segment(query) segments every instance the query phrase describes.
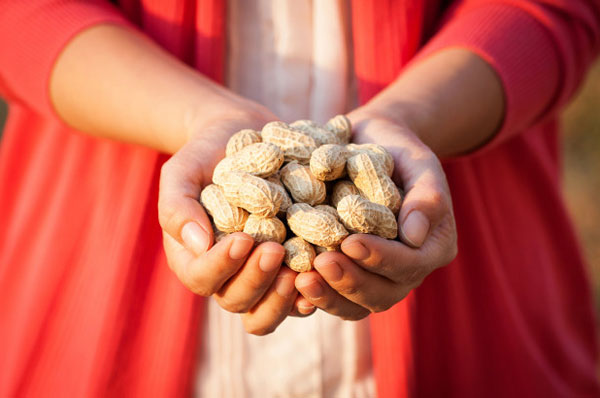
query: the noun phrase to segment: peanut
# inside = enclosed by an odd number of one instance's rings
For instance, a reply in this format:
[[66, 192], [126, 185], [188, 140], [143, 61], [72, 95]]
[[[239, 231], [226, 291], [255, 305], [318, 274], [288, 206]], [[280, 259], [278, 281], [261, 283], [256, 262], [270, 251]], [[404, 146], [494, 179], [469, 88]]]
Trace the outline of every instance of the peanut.
[[365, 153], [369, 155], [372, 159], [376, 160], [380, 163], [382, 168], [387, 175], [391, 177], [393, 175], [394, 167], [394, 160], [390, 153], [386, 149], [380, 145], [376, 144], [348, 144], [345, 148], [349, 151], [354, 155], [361, 153]]
[[281, 166], [284, 160], [283, 151], [277, 146], [273, 144], [260, 142], [246, 146], [231, 156], [223, 159], [218, 163], [213, 174], [213, 181], [221, 181], [221, 177], [224, 172], [231, 171], [242, 171], [260, 177], [266, 177], [275, 173]]
[[228, 157], [239, 151], [243, 148], [249, 145], [260, 142], [262, 141], [260, 133], [254, 130], [250, 129], [243, 129], [231, 136], [226, 146], [226, 156]]
[[307, 203], [312, 206], [323, 202], [326, 197], [326, 188], [324, 183], [313, 176], [308, 166], [304, 166], [294, 162], [288, 164], [281, 169], [281, 180], [290, 193], [294, 200], [297, 202]]
[[390, 209], [382, 205], [374, 203], [358, 195], [347, 195], [339, 202], [337, 210], [344, 225], [349, 231], [356, 233], [361, 233], [374, 234], [387, 239], [393, 239], [397, 237], [398, 227], [396, 218]]
[[223, 180], [221, 184], [226, 199], [231, 205], [242, 208], [255, 215], [266, 218], [273, 217], [276, 215], [282, 202], [282, 194], [275, 188], [273, 184], [263, 179], [244, 172], [229, 172], [223, 174]]
[[336, 208], [333, 207], [329, 205], [324, 204], [320, 204], [313, 207], [317, 210], [326, 212], [332, 215], [336, 218], [337, 221], [341, 221], [338, 213], [336, 209]]
[[266, 178], [266, 181], [270, 182], [274, 187], [280, 193], [282, 197], [282, 201], [280, 206], [278, 215], [285, 216], [285, 214], [289, 208], [293, 203], [289, 195], [280, 179], [280, 174], [279, 172], [275, 174]]
[[325, 181], [331, 181], [340, 178], [345, 172], [346, 161], [351, 153], [340, 145], [335, 145], [327, 144], [319, 147], [313, 152], [310, 161], [310, 169], [313, 175], [320, 180]]
[[248, 234], [254, 238], [256, 244], [257, 244], [269, 241], [273, 241], [279, 243], [283, 243], [286, 236], [286, 229], [282, 221], [275, 217], [267, 218], [260, 217], [254, 214], [251, 214], [246, 222], [243, 232]]
[[348, 174], [362, 195], [371, 201], [388, 207], [395, 215], [399, 211], [402, 199], [399, 190], [389, 176], [382, 172], [380, 165], [373, 161], [373, 160], [367, 153], [360, 153], [349, 158], [347, 162], [347, 166]]
[[334, 133], [338, 138], [339, 143], [346, 144], [350, 142], [352, 131], [352, 127], [350, 122], [348, 118], [344, 115], [337, 115], [329, 120], [324, 127], [328, 130]]
[[317, 146], [315, 140], [311, 137], [298, 130], [291, 127], [285, 123], [281, 122], [270, 122], [264, 126], [261, 133], [263, 142], [268, 142], [276, 145], [283, 149], [285, 161], [291, 161], [295, 160], [303, 164], [308, 164], [311, 155]]
[[286, 251], [284, 262], [289, 268], [297, 272], [306, 272], [311, 270], [314, 259], [316, 255], [315, 250], [311, 244], [299, 237], [293, 237], [285, 242], [283, 245]]
[[225, 157], [216, 165], [213, 172], [213, 176], [212, 180], [214, 184], [221, 185], [225, 182], [225, 177], [229, 172], [235, 171], [234, 162], [234, 157]]
[[205, 208], [212, 217], [215, 224], [218, 230], [228, 233], [242, 231], [249, 214], [241, 208], [230, 205], [225, 198], [222, 188], [214, 184], [210, 184], [201, 192], [201, 202]]
[[319, 125], [312, 121], [308, 120], [300, 120], [293, 122], [290, 126], [305, 133], [313, 138], [318, 146], [326, 144], [341, 144], [341, 142], [338, 138], [336, 134], [319, 126]]
[[329, 247], [315, 246], [315, 250], [316, 254], [320, 254], [324, 252], [330, 252], [335, 251], [339, 252], [339, 246], [333, 247]]
[[331, 198], [331, 202], [332, 206], [337, 208], [339, 201], [344, 197], [348, 195], [357, 195], [361, 193], [356, 186], [350, 181], [345, 180], [341, 180], [334, 185], [332, 191]]
[[344, 238], [348, 236], [348, 232], [341, 223], [336, 220], [334, 216], [326, 212], [314, 209], [310, 205], [303, 203], [297, 203], [288, 208], [287, 217], [288, 225], [294, 233], [310, 243], [320, 246], [327, 247], [331, 247], [339, 245]]

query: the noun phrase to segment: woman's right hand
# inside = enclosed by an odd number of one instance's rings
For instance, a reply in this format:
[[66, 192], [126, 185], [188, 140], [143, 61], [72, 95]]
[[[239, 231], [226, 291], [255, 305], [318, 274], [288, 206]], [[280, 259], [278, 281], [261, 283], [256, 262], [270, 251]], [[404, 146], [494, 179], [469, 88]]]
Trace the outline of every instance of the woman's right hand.
[[245, 328], [249, 333], [263, 335], [272, 332], [289, 314], [298, 295], [294, 285], [296, 273], [288, 268], [281, 266], [285, 251], [282, 245], [272, 242], [263, 243], [254, 248], [254, 239], [243, 232], [234, 233], [213, 245], [213, 233], [209, 218], [198, 200], [201, 190], [211, 182], [212, 172], [217, 162], [224, 157], [224, 149], [230, 136], [243, 128], [253, 128], [260, 130], [264, 124], [277, 118], [267, 110], [252, 103], [249, 109], [231, 112], [231, 117], [201, 123], [185, 145], [166, 162], [161, 171], [159, 198], [159, 219], [163, 232], [163, 242], [169, 266], [185, 286], [196, 294], [207, 297], [212, 295], [220, 306], [230, 312], [241, 313]]

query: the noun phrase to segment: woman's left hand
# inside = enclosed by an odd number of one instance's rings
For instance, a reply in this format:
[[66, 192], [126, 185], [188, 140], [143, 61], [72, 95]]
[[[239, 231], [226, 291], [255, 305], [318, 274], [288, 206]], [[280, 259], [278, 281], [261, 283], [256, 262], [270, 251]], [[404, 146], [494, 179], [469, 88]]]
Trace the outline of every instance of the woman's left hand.
[[[295, 283], [297, 288], [307, 301], [316, 307], [344, 319], [358, 320], [373, 312], [385, 311], [406, 297], [411, 290], [419, 286], [431, 272], [450, 263], [457, 255], [457, 235], [449, 189], [444, 172], [437, 157], [417, 136], [407, 125], [401, 125], [384, 117], [370, 114], [360, 108], [347, 116], [353, 121], [354, 131], [353, 141], [357, 143], [377, 143], [385, 147], [393, 155], [395, 162], [394, 180], [398, 186], [403, 187], [405, 195], [398, 219], [400, 241], [384, 239], [373, 235], [353, 234], [343, 241], [340, 252], [328, 252], [320, 254], [314, 261], [315, 270], [297, 275]], [[306, 308], [309, 304], [300, 299], [296, 303]], [[302, 312], [299, 307], [295, 311]]]

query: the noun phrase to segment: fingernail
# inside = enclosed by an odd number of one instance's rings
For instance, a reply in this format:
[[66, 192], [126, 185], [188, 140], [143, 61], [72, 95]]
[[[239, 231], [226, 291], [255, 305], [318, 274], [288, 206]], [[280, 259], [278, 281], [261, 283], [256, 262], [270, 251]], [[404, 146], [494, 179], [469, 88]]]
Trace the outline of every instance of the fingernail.
[[303, 291], [301, 292], [309, 297], [309, 298], [314, 299], [321, 297], [323, 294], [323, 286], [317, 281], [313, 281], [308, 284], [299, 286], [299, 288]]
[[284, 255], [285, 254], [281, 252], [277, 252], [273, 251], [274, 252], [262, 252], [260, 255], [259, 263], [259, 267], [264, 273], [269, 273], [279, 268]]
[[417, 210], [412, 210], [406, 217], [402, 225], [402, 232], [407, 243], [415, 247], [420, 247], [423, 243], [429, 231], [430, 225], [429, 221], [423, 213]]
[[321, 264], [317, 262], [314, 263], [315, 267], [320, 274], [327, 280], [332, 282], [336, 282], [341, 280], [343, 276], [343, 270], [337, 262], [332, 261]]
[[278, 295], [285, 298], [285, 297], [289, 297], [293, 292], [295, 288], [293, 281], [289, 280], [285, 280], [289, 278], [281, 276], [276, 279], [275, 285], [275, 289]]
[[357, 260], [363, 260], [367, 259], [370, 255], [369, 250], [361, 243], [357, 241], [346, 243], [344, 241], [341, 246], [344, 253], [350, 257]]
[[181, 237], [186, 247], [190, 250], [199, 255], [205, 253], [210, 243], [209, 237], [210, 235], [196, 222], [189, 222], [184, 225], [181, 231]]
[[316, 306], [309, 304], [305, 304], [307, 305], [298, 305], [298, 312], [299, 312], [304, 315], [310, 314], [310, 313], [314, 311], [315, 307]]
[[236, 236], [229, 250], [229, 257], [234, 260], [238, 260], [242, 259], [247, 256], [250, 250], [252, 249], [254, 242], [252, 239], [244, 238], [245, 237]]

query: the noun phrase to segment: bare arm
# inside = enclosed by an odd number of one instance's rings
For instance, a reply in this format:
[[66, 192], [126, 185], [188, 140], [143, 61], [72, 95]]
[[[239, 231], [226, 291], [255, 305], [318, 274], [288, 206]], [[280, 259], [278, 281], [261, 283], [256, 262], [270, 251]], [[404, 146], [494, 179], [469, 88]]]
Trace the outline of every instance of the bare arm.
[[84, 31], [72, 40], [60, 55], [52, 71], [50, 90], [52, 102], [58, 114], [67, 124], [81, 131], [103, 137], [137, 143], [170, 153], [177, 151], [201, 125], [212, 120], [261, 111], [257, 105], [234, 94], [176, 59], [144, 36], [130, 29], [112, 25], [100, 25]]
[[392, 84], [375, 97], [364, 107], [360, 108], [359, 112], [371, 112], [408, 127], [441, 158], [467, 153], [479, 147], [491, 139], [498, 130], [504, 115], [504, 94], [500, 79], [488, 64], [478, 56], [470, 51], [458, 48], [450, 48], [434, 54], [410, 67]]

